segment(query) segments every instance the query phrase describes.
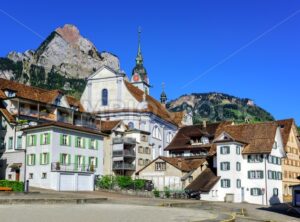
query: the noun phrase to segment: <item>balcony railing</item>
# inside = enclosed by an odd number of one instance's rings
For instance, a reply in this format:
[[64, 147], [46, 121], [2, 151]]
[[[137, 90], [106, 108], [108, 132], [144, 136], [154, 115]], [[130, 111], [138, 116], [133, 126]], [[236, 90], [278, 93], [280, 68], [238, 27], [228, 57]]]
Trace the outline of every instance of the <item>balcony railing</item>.
[[68, 123], [71, 124], [72, 122], [72, 118], [68, 116], [58, 116], [57, 120], [60, 122]]
[[130, 163], [118, 162], [114, 162], [112, 167], [114, 171], [115, 170], [130, 170], [135, 171], [135, 165]]
[[90, 165], [84, 164], [83, 165], [71, 163], [72, 164], [65, 164], [58, 162], [55, 162], [51, 163], [51, 171], [56, 172], [86, 172], [93, 173], [95, 171], [95, 167], [94, 165]]
[[136, 154], [134, 150], [124, 150], [120, 151], [113, 151], [113, 157], [131, 157], [135, 158], [136, 156]]
[[129, 144], [133, 145], [136, 144], [136, 140], [135, 138], [127, 137], [120, 138], [116, 137], [118, 138], [113, 138], [113, 144]]

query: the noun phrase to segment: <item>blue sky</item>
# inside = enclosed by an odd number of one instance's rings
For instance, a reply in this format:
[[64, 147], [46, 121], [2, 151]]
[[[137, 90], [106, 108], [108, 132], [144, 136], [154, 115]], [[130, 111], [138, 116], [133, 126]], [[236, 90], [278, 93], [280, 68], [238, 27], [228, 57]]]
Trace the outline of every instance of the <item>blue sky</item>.
[[120, 59], [122, 68], [130, 75], [134, 65], [137, 48], [137, 26], [142, 25], [142, 50], [150, 80], [153, 87], [151, 92], [157, 99], [161, 91], [161, 83], [166, 82], [166, 91], [169, 99], [173, 99], [183, 94], [195, 92], [223, 92], [241, 97], [251, 98], [258, 104], [273, 114], [277, 119], [292, 117], [300, 124], [299, 100], [300, 60], [300, 2], [296, 0], [243, 0], [195, 0], [175, 1], [164, 0], [141, 1], [131, 0], [123, 1], [119, 0], [101, 1], [92, 0], [78, 1], [47, 0], [43, 1], [10, 1], [1, 2], [0, 9], [0, 21], [1, 33], [0, 56], [5, 56], [10, 51], [23, 51], [37, 48], [44, 38], [57, 27], [69, 23], [76, 25], [79, 29], [82, 35], [92, 41], [100, 51], [109, 51], [117, 55]]

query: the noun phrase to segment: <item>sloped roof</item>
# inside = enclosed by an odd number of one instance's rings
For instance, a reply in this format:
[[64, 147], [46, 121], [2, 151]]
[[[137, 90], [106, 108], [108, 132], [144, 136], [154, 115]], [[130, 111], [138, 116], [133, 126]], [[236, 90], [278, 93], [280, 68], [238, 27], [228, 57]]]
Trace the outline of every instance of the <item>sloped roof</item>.
[[[283, 120], [280, 120], [276, 121], [278, 124], [280, 126], [283, 140], [283, 144], [285, 148], [286, 148], [289, 138], [291, 131], [292, 130], [294, 125], [295, 125], [295, 123], [294, 119], [287, 119]], [[297, 137], [297, 134], [296, 135]]]
[[[212, 141], [219, 128], [224, 126], [225, 125], [229, 125], [233, 123], [231, 122], [222, 122], [218, 123], [213, 123], [207, 124], [205, 128], [202, 124], [187, 126], [180, 128], [176, 135], [171, 142], [165, 149], [166, 150], [186, 150], [206, 148], [210, 148], [212, 144]], [[199, 145], [192, 145], [190, 144], [190, 140], [194, 137], [200, 137], [202, 136], [207, 136], [210, 140], [211, 144]]]
[[47, 123], [43, 123], [36, 126], [32, 126], [25, 128], [21, 129], [24, 131], [41, 128], [46, 127], [56, 127], [69, 129], [82, 132], [93, 134], [106, 136], [107, 135], [103, 133], [96, 129], [86, 128], [87, 127], [78, 126], [66, 123], [60, 122], [51, 122]]
[[110, 133], [121, 121], [122, 120], [118, 120], [114, 121], [101, 121], [101, 124], [100, 121], [97, 121], [97, 126], [100, 128], [101, 132], [108, 133]]
[[15, 118], [9, 113], [7, 109], [3, 108], [0, 108], [0, 113], [2, 113], [2, 114], [9, 123], [11, 123], [15, 122]]
[[160, 156], [158, 157], [152, 161], [147, 165], [135, 173], [138, 174], [154, 162], [160, 159], [168, 163], [178, 169], [185, 172], [190, 172], [188, 171], [194, 170], [198, 168], [206, 162], [206, 160], [207, 159], [198, 157], [192, 158], [174, 157], [168, 157]]
[[216, 176], [216, 175], [210, 168], [206, 168], [197, 178], [193, 180], [191, 184], [190, 184], [184, 189], [188, 190], [204, 192], [208, 192], [213, 188], [215, 184], [219, 181], [220, 177]]
[[[175, 113], [170, 112], [158, 101], [152, 97], [148, 95], [146, 95], [146, 101], [148, 105], [147, 107], [147, 111], [152, 113], [169, 122], [176, 125], [181, 125], [182, 118], [184, 114], [184, 112], [173, 112]], [[142, 102], [143, 98], [144, 92], [127, 81], [124, 81], [127, 88], [132, 95], [138, 102]]]
[[240, 142], [245, 144], [245, 148], [243, 150], [243, 154], [270, 153], [273, 147], [275, 140], [276, 131], [279, 125], [275, 122], [267, 122], [265, 123], [246, 124], [236, 125], [228, 125], [221, 128], [216, 136], [217, 138], [223, 132], [229, 135], [232, 138], [221, 141], [214, 141], [217, 142], [224, 142], [233, 140], [234, 141]]
[[[52, 103], [59, 94], [59, 93], [63, 93], [62, 91], [58, 90], [48, 90], [36, 87], [30, 86], [13, 81], [0, 78], [0, 97], [1, 99], [5, 99], [7, 98], [3, 91], [6, 89], [8, 89], [12, 90], [16, 92], [16, 97], [22, 98], [25, 99], [32, 100], [43, 103]], [[75, 98], [71, 96], [65, 95], [67, 100], [70, 105], [79, 107], [79, 110], [83, 112], [85, 110], [84, 109], [80, 102]]]

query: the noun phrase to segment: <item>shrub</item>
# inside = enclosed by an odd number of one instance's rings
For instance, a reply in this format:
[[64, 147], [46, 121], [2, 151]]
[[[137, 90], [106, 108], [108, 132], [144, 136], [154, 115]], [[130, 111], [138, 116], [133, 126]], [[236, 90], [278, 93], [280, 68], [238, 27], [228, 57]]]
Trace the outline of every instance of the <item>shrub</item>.
[[168, 187], [164, 187], [164, 193], [166, 198], [169, 198], [171, 196], [170, 189]]
[[7, 187], [12, 188], [13, 191], [18, 192], [23, 192], [24, 190], [24, 184], [23, 182], [13, 181], [4, 180], [0, 180], [0, 187]]
[[157, 191], [156, 187], [153, 191], [154, 197], [158, 197], [156, 198], [160, 197], [160, 193], [158, 189]]
[[117, 185], [122, 189], [127, 188], [133, 185], [133, 181], [131, 177], [127, 176], [118, 176], [116, 177]]
[[136, 179], [133, 181], [134, 187], [135, 189], [140, 190], [144, 189], [145, 185], [145, 180], [141, 179]]
[[103, 176], [97, 180], [96, 185], [96, 186], [101, 188], [104, 189], [109, 189], [113, 187], [114, 183], [114, 178], [112, 176], [106, 175], [108, 176]]

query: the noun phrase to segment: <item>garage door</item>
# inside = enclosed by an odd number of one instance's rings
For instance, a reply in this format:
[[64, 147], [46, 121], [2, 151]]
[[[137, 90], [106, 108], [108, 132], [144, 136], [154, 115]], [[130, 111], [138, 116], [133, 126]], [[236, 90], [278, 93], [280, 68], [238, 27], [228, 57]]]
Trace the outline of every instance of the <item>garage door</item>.
[[78, 183], [77, 185], [78, 191], [93, 191], [93, 176], [91, 175], [80, 175], [79, 173], [78, 178]]
[[60, 174], [60, 191], [75, 191], [76, 188], [75, 183], [75, 175], [73, 174]]

